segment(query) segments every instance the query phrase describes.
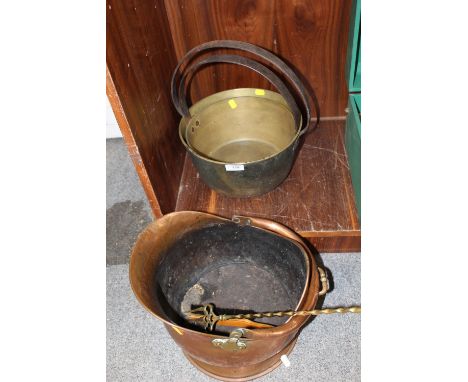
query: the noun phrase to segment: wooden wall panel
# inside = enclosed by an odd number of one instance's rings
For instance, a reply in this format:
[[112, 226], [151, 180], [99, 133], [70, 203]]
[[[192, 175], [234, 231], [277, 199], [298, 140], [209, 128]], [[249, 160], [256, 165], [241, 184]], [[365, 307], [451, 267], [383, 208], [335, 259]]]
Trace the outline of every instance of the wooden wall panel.
[[[188, 50], [201, 43], [217, 39], [230, 39], [251, 42], [272, 50], [273, 42], [270, 36], [273, 34], [274, 16], [274, 8], [271, 0], [243, 1], [226, 1], [212, 0], [204, 1], [166, 0], [165, 2], [171, 27], [175, 50], [179, 60]], [[238, 87], [248, 87], [255, 86], [270, 89], [269, 83], [260, 76], [245, 68], [228, 64], [218, 64], [200, 70], [192, 85], [192, 99], [196, 100], [218, 91]]]
[[[298, 71], [315, 90], [319, 101], [322, 116], [327, 117], [344, 116], [347, 102], [347, 91], [345, 79], [345, 64], [351, 0], [169, 0], [165, 0], [166, 7], [176, 54], [179, 59], [190, 49], [201, 43], [216, 39], [232, 39], [250, 42], [271, 50], [295, 67]], [[263, 87], [270, 88], [262, 78], [244, 68], [238, 68], [225, 64], [218, 64], [214, 67], [203, 69], [194, 80], [191, 94], [194, 101], [218, 91], [236, 87]]]
[[109, 97], [115, 113], [125, 115], [126, 123], [119, 123], [129, 149], [136, 147], [141, 158], [134, 155], [133, 159], [154, 212], [158, 216], [173, 211], [175, 207], [183, 165], [185, 151], [179, 141], [177, 127], [179, 118], [170, 99], [170, 76], [177, 62], [172, 43], [172, 38], [163, 0], [146, 1], [142, 0], [124, 1], [108, 0], [106, 5], [107, 9], [107, 48], [106, 57], [108, 72], [116, 93], [116, 97]]
[[311, 0], [286, 1], [277, 1], [277, 12], [285, 22], [278, 22], [278, 48], [281, 55], [296, 67], [297, 71], [305, 76], [309, 83], [314, 86], [323, 117], [345, 116], [348, 93], [345, 72], [351, 2], [347, 0]]

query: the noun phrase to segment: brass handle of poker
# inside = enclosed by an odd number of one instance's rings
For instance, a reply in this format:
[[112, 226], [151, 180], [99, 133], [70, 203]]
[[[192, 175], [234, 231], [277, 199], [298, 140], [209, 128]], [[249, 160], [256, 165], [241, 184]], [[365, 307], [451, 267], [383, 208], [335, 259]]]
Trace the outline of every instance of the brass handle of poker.
[[[361, 306], [332, 308], [296, 311], [292, 310], [288, 311], [284, 311], [260, 313], [250, 313], [233, 315], [228, 314], [218, 315], [214, 312], [214, 308], [212, 304], [208, 304], [185, 313], [188, 320], [202, 320], [204, 324], [204, 328], [212, 331], [218, 321], [224, 321], [236, 319], [242, 319], [269, 318], [274, 317], [320, 315], [324, 314], [347, 313], [361, 313]], [[318, 271], [320, 276], [320, 280], [322, 287], [318, 295], [321, 296], [327, 293], [329, 289], [329, 283], [325, 272], [322, 268], [318, 267]]]
[[[192, 310], [186, 313], [186, 318], [190, 320], [202, 320], [204, 324], [204, 328], [212, 331], [218, 321], [225, 321], [233, 319], [248, 319], [263, 318], [293, 316], [322, 315], [322, 314], [349, 313], [361, 313], [361, 306], [332, 308], [297, 311], [290, 310], [290, 311], [269, 312], [263, 313], [252, 313], [232, 315], [227, 314], [219, 315], [219, 316], [214, 312], [214, 308], [212, 304], [208, 304]], [[202, 314], [197, 314], [198, 312], [202, 312]]]

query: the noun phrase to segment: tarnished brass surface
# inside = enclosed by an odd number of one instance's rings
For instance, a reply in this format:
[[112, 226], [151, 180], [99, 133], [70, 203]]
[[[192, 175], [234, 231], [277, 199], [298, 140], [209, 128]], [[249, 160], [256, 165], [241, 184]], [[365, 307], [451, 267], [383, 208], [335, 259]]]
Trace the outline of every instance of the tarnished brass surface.
[[[293, 117], [282, 97], [276, 93], [268, 91], [262, 96], [255, 95], [255, 89], [238, 89], [216, 94], [202, 108], [198, 107], [194, 117], [189, 120], [185, 130], [185, 139], [194, 151], [207, 158], [226, 163], [248, 163], [265, 159], [280, 152], [292, 143], [296, 135], [296, 129]], [[237, 104], [234, 109], [229, 105], [228, 100], [232, 100]]]
[[[312, 254], [299, 236], [284, 226], [266, 219], [239, 217], [231, 220], [200, 212], [183, 211], [169, 214], [151, 223], [139, 237], [132, 251], [129, 273], [131, 286], [137, 298], [147, 310], [164, 323], [169, 333], [177, 344], [181, 347], [190, 360], [208, 374], [220, 379], [236, 381], [245, 380], [261, 375], [277, 365], [280, 355], [289, 351], [299, 331], [309, 318], [308, 316], [298, 316], [290, 317], [281, 325], [269, 328], [255, 329], [243, 329], [242, 343], [247, 343], [246, 347], [239, 351], [224, 351], [220, 348], [213, 346], [213, 339], [221, 340], [229, 338], [229, 333], [206, 333], [202, 328], [198, 329], [186, 324], [176, 322], [172, 319], [171, 309], [167, 307], [167, 300], [160, 295], [161, 291], [155, 288], [155, 276], [160, 268], [166, 253], [179, 239], [183, 235], [207, 226], [214, 227], [224, 224], [236, 224], [243, 227], [250, 227], [287, 240], [294, 244], [302, 252], [305, 268], [302, 292], [299, 296], [295, 310], [311, 310], [315, 308], [320, 286], [320, 281], [316, 263]], [[225, 237], [226, 242], [231, 238]]]
[[319, 293], [319, 296], [325, 295], [328, 292], [329, 288], [329, 284], [326, 273], [321, 267], [318, 267], [318, 270], [320, 275], [320, 279], [322, 286], [322, 288]]
[[[204, 182], [221, 194], [236, 197], [248, 197], [262, 194], [272, 190], [282, 182], [290, 172], [298, 142], [300, 131], [295, 125], [293, 116], [281, 94], [262, 89], [261, 95], [257, 95], [259, 89], [242, 88], [220, 92], [203, 99], [190, 108], [192, 117], [180, 119], [179, 134], [182, 142], [188, 151]], [[243, 164], [243, 171], [227, 171], [226, 164]], [[229, 101], [235, 101], [235, 109], [230, 106]]]
[[218, 315], [214, 312], [214, 308], [212, 304], [209, 304], [202, 307], [190, 310], [186, 315], [188, 320], [199, 321], [203, 322], [205, 329], [212, 331], [219, 322], [223, 322], [224, 325], [229, 325], [229, 320], [249, 319], [247, 320], [262, 318], [275, 317], [310, 316], [314, 315], [333, 314], [337, 313], [341, 314], [350, 313], [361, 313], [361, 307], [356, 306], [352, 307], [345, 307], [295, 311], [294, 310], [273, 312], [252, 313], [242, 314], [226, 314]]
[[241, 329], [237, 329], [232, 331], [229, 338], [217, 338], [212, 341], [213, 345], [227, 351], [237, 351], [246, 349], [248, 345], [248, 341], [242, 338], [244, 331]]

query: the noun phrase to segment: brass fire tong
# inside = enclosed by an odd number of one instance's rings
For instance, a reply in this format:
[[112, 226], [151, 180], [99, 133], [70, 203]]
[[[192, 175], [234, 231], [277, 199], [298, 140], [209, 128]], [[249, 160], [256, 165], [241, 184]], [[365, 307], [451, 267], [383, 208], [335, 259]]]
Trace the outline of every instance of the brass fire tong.
[[[320, 309], [301, 311], [283, 311], [275, 312], [257, 313], [239, 314], [235, 315], [231, 314], [215, 315], [213, 304], [208, 304], [192, 310], [186, 313], [186, 318], [190, 320], [202, 320], [204, 324], [204, 328], [212, 331], [214, 328], [217, 322], [240, 319], [249, 319], [247, 320], [258, 318], [294, 316], [321, 315], [322, 314], [347, 313], [361, 313], [361, 306]], [[201, 314], [197, 312], [203, 312]]]
[[[272, 325], [255, 322], [249, 320], [257, 318], [284, 317], [316, 315], [342, 313], [361, 313], [361, 306], [332, 308], [297, 311], [290, 310], [288, 311], [268, 312], [264, 313], [230, 314], [216, 315], [212, 304], [208, 304], [203, 306], [193, 309], [185, 313], [187, 319], [196, 321], [198, 320], [202, 320], [205, 329], [212, 331], [217, 323], [224, 326], [238, 326], [242, 327], [251, 326], [254, 328], [263, 328], [272, 327]], [[327, 293], [329, 286], [325, 271], [322, 268], [318, 267], [322, 288], [318, 295], [321, 296]], [[232, 325], [227, 321], [232, 320]], [[246, 320], [243, 322], [239, 322], [239, 320]]]

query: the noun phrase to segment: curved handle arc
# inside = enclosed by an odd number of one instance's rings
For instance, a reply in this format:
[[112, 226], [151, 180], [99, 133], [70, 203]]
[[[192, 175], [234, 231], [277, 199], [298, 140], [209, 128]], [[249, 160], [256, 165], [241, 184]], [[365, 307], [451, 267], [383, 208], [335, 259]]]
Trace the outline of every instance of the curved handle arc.
[[[310, 122], [311, 116], [309, 101], [311, 97], [309, 93], [294, 71], [283, 61], [275, 55], [267, 50], [252, 44], [244, 42], [232, 40], [214, 40], [197, 46], [188, 51], [181, 59], [174, 70], [171, 80], [171, 95], [173, 103], [177, 111], [183, 116], [183, 111], [178, 101], [178, 84], [181, 76], [180, 69], [185, 63], [191, 61], [194, 57], [203, 52], [214, 49], [235, 49], [251, 53], [263, 59], [280, 71], [287, 79], [289, 83], [293, 85], [295, 90], [299, 96], [305, 112], [302, 123], [303, 125], [299, 135], [303, 134], [308, 130]], [[320, 112], [316, 96], [313, 101], [316, 112], [316, 122], [314, 128], [317, 127], [320, 120]]]
[[297, 127], [300, 128], [301, 118], [301, 113], [290, 91], [276, 74], [263, 65], [246, 57], [233, 55], [214, 55], [196, 63], [185, 70], [180, 80], [178, 92], [177, 101], [182, 111], [184, 116], [189, 117], [190, 113], [186, 98], [186, 83], [189, 83], [197, 71], [204, 66], [216, 63], [226, 63], [235, 64], [246, 67], [260, 74], [276, 87], [285, 100], [291, 110]]

